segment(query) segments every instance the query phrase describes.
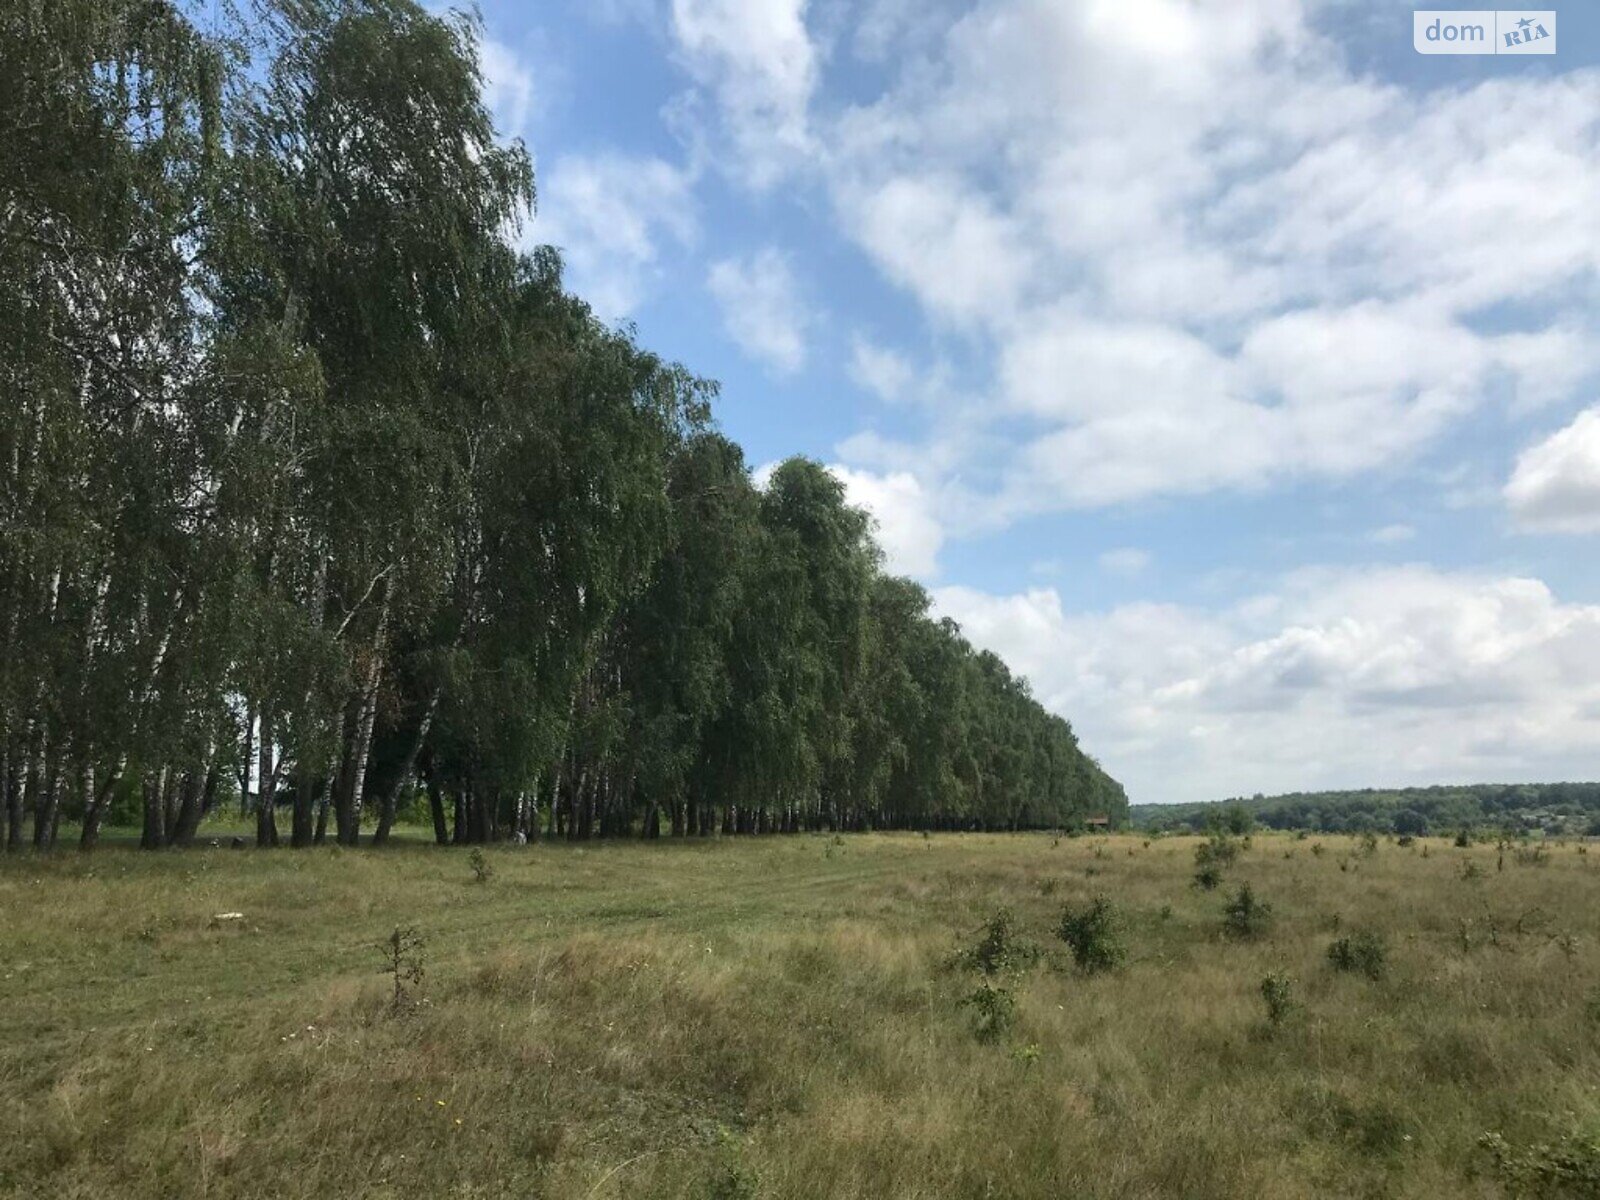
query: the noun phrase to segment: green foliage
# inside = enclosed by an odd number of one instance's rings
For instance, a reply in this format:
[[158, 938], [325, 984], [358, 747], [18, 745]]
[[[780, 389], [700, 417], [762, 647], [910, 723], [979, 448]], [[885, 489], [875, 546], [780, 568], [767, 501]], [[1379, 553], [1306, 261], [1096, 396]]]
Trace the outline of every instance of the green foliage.
[[1485, 1133], [1478, 1144], [1488, 1153], [1500, 1178], [1515, 1194], [1548, 1197], [1592, 1197], [1600, 1193], [1600, 1137], [1577, 1133], [1567, 1135], [1553, 1142], [1514, 1147], [1499, 1133]]
[[273, 0], [203, 12], [173, 1], [26, 3], [0, 19], [0, 146], [7, 188], [0, 232], [0, 408], [6, 519], [0, 523], [0, 772], [9, 847], [18, 849], [40, 779], [58, 781], [33, 808], [33, 842], [48, 849], [65, 821], [91, 846], [106, 818], [141, 822], [149, 848], [192, 841], [201, 820], [241, 794], [258, 843], [357, 842], [408, 818], [430, 820], [439, 841], [481, 844], [546, 828], [571, 838], [882, 828], [1078, 828], [1092, 815], [1122, 825], [1127, 797], [995, 654], [975, 650], [916, 583], [886, 575], [867, 513], [849, 504], [835, 474], [803, 457], [782, 461], [758, 489], [740, 450], [711, 424], [716, 387], [601, 321], [565, 287], [559, 253], [520, 238], [535, 195], [526, 149], [497, 135], [484, 94], [481, 29], [474, 17], [403, 1]]
[[962, 1004], [973, 1009], [974, 1031], [980, 1041], [992, 1043], [1002, 1040], [1010, 1030], [1015, 1020], [1016, 1000], [1015, 993], [1011, 988], [994, 983], [986, 976], [977, 988], [963, 999]]
[[958, 955], [958, 959], [963, 966], [977, 971], [986, 978], [1018, 973], [1028, 968], [1037, 960], [1039, 953], [1037, 946], [1023, 938], [1017, 933], [1015, 914], [1008, 908], [1002, 907], [985, 923], [975, 944]]
[[1270, 926], [1272, 917], [1271, 905], [1257, 898], [1250, 884], [1246, 881], [1224, 907], [1224, 932], [1230, 937], [1243, 940], [1254, 940], [1262, 937]]
[[1202, 891], [1211, 891], [1219, 887], [1223, 879], [1223, 873], [1220, 867], [1213, 863], [1208, 862], [1200, 865], [1196, 868], [1193, 877], [1193, 885]]
[[1351, 935], [1339, 938], [1329, 945], [1327, 952], [1328, 961], [1338, 971], [1362, 974], [1375, 981], [1382, 979], [1387, 972], [1388, 962], [1388, 951], [1387, 942], [1381, 934], [1373, 931], [1362, 931]]
[[1214, 865], [1220, 867], [1229, 867], [1235, 863], [1241, 851], [1241, 843], [1226, 833], [1218, 832], [1213, 834], [1195, 848], [1195, 861], [1198, 866]]
[[1120, 916], [1112, 903], [1104, 896], [1097, 896], [1085, 907], [1079, 909], [1069, 905], [1062, 912], [1056, 935], [1067, 944], [1075, 964], [1084, 974], [1094, 974], [1114, 969], [1125, 960], [1127, 952], [1122, 933]]
[[468, 863], [476, 883], [481, 884], [487, 883], [493, 876], [493, 867], [488, 861], [481, 848], [474, 847], [469, 854]]
[[1286, 972], [1274, 971], [1264, 976], [1259, 985], [1259, 991], [1265, 1008], [1269, 1027], [1274, 1030], [1281, 1028], [1293, 1014], [1297, 1004], [1293, 998], [1294, 981]]
[[424, 959], [425, 939], [414, 927], [395, 927], [391, 934], [379, 947], [384, 961], [380, 972], [389, 978], [391, 985], [389, 1011], [391, 1016], [403, 1016], [417, 1006], [425, 975]]

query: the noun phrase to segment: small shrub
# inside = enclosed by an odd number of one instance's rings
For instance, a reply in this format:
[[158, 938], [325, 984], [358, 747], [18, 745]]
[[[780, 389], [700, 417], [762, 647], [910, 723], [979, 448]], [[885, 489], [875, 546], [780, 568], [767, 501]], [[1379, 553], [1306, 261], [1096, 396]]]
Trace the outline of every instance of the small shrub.
[[1036, 1043], [1029, 1043], [1015, 1047], [1011, 1052], [1011, 1058], [1025, 1067], [1031, 1067], [1041, 1056], [1041, 1047]]
[[1225, 834], [1214, 833], [1195, 848], [1195, 859], [1197, 866], [1215, 865], [1221, 867], [1231, 866], [1236, 862], [1241, 850], [1240, 843]]
[[1064, 910], [1057, 932], [1062, 941], [1067, 944], [1078, 968], [1089, 975], [1112, 969], [1121, 964], [1126, 956], [1126, 949], [1121, 937], [1120, 920], [1114, 906], [1103, 896], [1098, 896], [1084, 909], [1076, 910], [1069, 906]]
[[1479, 1145], [1488, 1152], [1500, 1176], [1516, 1195], [1589, 1197], [1600, 1195], [1600, 1136], [1572, 1134], [1551, 1143], [1514, 1148], [1499, 1134], [1489, 1133], [1480, 1138]]
[[709, 1188], [709, 1200], [754, 1200], [760, 1193], [760, 1180], [756, 1172], [744, 1162], [742, 1141], [725, 1127], [719, 1127], [720, 1152], [716, 1169]]
[[1314, 857], [1320, 858], [1325, 852], [1325, 848], [1321, 842], [1316, 842], [1311, 845], [1310, 850]]
[[1472, 843], [1472, 836], [1468, 829], [1464, 828], [1455, 835], [1454, 844], [1457, 848], [1469, 848]]
[[389, 937], [379, 946], [384, 961], [379, 973], [389, 976], [392, 982], [391, 1015], [400, 1016], [416, 1008], [417, 1000], [425, 975], [423, 952], [426, 941], [414, 927], [396, 927]]
[[1253, 940], [1263, 936], [1270, 925], [1272, 912], [1271, 905], [1257, 898], [1249, 883], [1244, 883], [1224, 907], [1224, 931], [1228, 936], [1243, 940]]
[[1358, 844], [1359, 853], [1364, 857], [1371, 857], [1377, 853], [1379, 844], [1376, 834], [1369, 831], [1361, 835]]
[[1037, 947], [1017, 935], [1015, 917], [1011, 909], [1002, 907], [986, 922], [975, 945], [958, 956], [965, 966], [980, 972], [987, 979], [995, 976], [1020, 972], [1035, 961], [1039, 953]]
[[1460, 867], [1460, 877], [1465, 881], [1471, 881], [1481, 878], [1484, 872], [1474, 860], [1464, 860]]
[[486, 883], [493, 877], [493, 868], [480, 848], [474, 847], [468, 858], [468, 863], [473, 873], [475, 881], [480, 884]]
[[1339, 938], [1330, 945], [1327, 952], [1328, 961], [1336, 970], [1362, 974], [1375, 981], [1383, 978], [1387, 969], [1387, 944], [1381, 935], [1370, 931], [1364, 931], [1348, 936]]
[[1415, 846], [1415, 837], [1409, 834], [1399, 835], [1396, 844], [1402, 848], [1409, 848]]
[[993, 985], [987, 975], [978, 987], [961, 1002], [973, 1008], [975, 1032], [980, 1041], [993, 1042], [1002, 1040], [1013, 1024], [1016, 1006], [1015, 994], [1010, 988]]
[[1293, 998], [1293, 980], [1287, 973], [1275, 971], [1267, 974], [1260, 983], [1259, 990], [1265, 1007], [1269, 1027], [1276, 1030], [1282, 1027], [1293, 1013], [1295, 1006]]
[[1205, 891], [1215, 890], [1221, 884], [1223, 877], [1221, 869], [1217, 865], [1210, 863], [1199, 865], [1193, 877], [1194, 886]]

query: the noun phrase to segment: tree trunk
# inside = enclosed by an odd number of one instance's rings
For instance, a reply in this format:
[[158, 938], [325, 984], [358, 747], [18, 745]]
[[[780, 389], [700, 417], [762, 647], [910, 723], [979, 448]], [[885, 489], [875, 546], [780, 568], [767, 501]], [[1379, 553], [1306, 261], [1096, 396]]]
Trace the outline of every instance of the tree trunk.
[[387, 844], [394, 821], [398, 799], [401, 789], [414, 771], [430, 730], [442, 693], [442, 686], [435, 686], [420, 721], [416, 735], [400, 770], [384, 798], [378, 825], [373, 837], [373, 845]]
[[24, 819], [24, 784], [23, 755], [7, 745], [1, 782], [5, 793], [6, 823], [6, 846], [8, 850], [15, 851], [21, 848]]
[[258, 793], [256, 842], [258, 847], [276, 847], [280, 842], [275, 818], [276, 796], [276, 773], [274, 715], [270, 706], [263, 703], [260, 716], [258, 767]]
[[93, 849], [97, 842], [105, 809], [126, 768], [127, 756], [125, 752], [117, 759], [106, 778], [87, 800], [80, 838], [80, 848], [86, 851]]
[[449, 844], [449, 832], [447, 827], [441, 788], [436, 774], [430, 765], [429, 769], [425, 772], [425, 776], [436, 843], [442, 846]]
[[163, 794], [166, 782], [167, 768], [163, 767], [155, 776], [146, 775], [143, 784], [143, 826], [140, 846], [145, 849], [158, 849], [165, 845], [165, 838]]

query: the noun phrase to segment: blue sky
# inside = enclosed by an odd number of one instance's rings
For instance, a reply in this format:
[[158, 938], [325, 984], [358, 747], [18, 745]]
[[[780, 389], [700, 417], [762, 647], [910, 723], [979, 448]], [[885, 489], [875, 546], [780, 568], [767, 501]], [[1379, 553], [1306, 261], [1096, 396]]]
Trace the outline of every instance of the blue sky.
[[798, 452], [827, 461], [875, 516], [892, 566], [921, 580], [976, 642], [1001, 652], [1143, 803], [1331, 786], [1600, 776], [1600, 142], [1600, 5], [1559, 8], [1555, 56], [1418, 56], [1409, 6], [1347, 0], [566, 0], [532, 4], [484, 3], [484, 65], [500, 126], [534, 151], [541, 202], [526, 237], [564, 248], [571, 283], [606, 319], [634, 321], [644, 343], [723, 383], [718, 419], [758, 466]]

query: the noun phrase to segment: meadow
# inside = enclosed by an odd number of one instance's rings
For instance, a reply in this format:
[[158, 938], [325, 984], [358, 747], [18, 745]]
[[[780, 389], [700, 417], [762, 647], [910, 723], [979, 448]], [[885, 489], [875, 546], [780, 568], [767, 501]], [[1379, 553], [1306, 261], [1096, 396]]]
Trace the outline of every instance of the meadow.
[[[385, 850], [98, 852], [1, 861], [0, 1195], [11, 1197], [785, 1197], [1240, 1197], [1594, 1195], [1600, 1166], [1600, 852], [1576, 843], [1537, 848], [1255, 835], [1209, 891], [1194, 885], [1198, 837], [824, 834], [452, 850], [409, 841]], [[1108, 970], [1080, 968], [1056, 929], [1100, 895], [1111, 903]], [[1013, 915], [1000, 958], [982, 954], [986, 924], [1003, 908]], [[1227, 922], [1242, 884], [1271, 911]], [[983, 991], [1006, 993], [1005, 1011], [986, 1027]]]

